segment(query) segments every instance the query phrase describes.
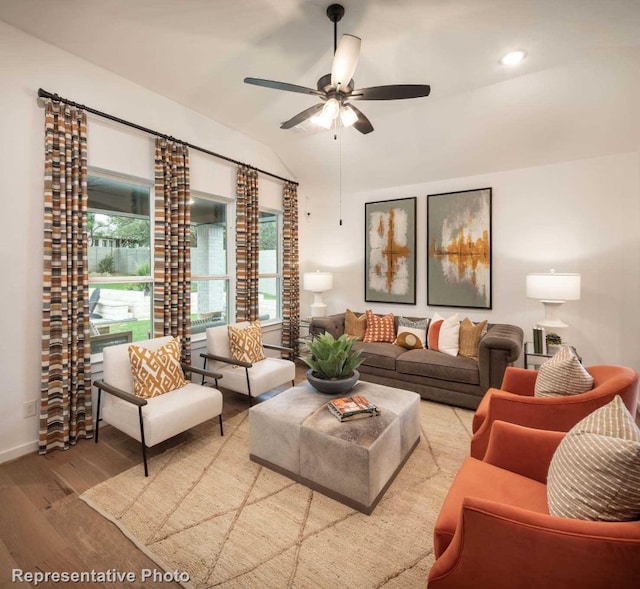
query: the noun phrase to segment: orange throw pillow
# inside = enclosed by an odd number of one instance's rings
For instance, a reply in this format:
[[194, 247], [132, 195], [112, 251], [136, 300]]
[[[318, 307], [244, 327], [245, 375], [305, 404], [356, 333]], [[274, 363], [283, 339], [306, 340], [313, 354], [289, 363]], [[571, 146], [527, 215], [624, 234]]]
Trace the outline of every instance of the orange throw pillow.
[[394, 315], [390, 313], [382, 317], [379, 317], [369, 310], [367, 310], [366, 313], [367, 326], [363, 342], [386, 342], [393, 343], [395, 339], [395, 334]]

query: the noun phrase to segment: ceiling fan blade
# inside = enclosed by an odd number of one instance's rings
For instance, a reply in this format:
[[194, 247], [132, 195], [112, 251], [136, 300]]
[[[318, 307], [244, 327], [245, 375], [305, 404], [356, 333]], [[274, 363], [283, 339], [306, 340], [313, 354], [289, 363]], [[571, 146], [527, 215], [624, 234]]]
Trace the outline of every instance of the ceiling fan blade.
[[430, 86], [417, 84], [400, 84], [396, 85], [378, 86], [354, 90], [349, 99], [368, 100], [391, 100], [424, 97], [428, 96], [430, 92]]
[[319, 96], [324, 96], [324, 93], [315, 89], [305, 87], [293, 84], [269, 80], [247, 77], [243, 79], [245, 83], [268, 88], [312, 95]]
[[347, 87], [351, 80], [357, 66], [360, 52], [361, 39], [353, 35], [343, 34], [337, 46], [333, 60], [331, 74], [331, 84], [335, 89], [339, 85], [343, 87]]
[[287, 121], [282, 123], [280, 127], [282, 129], [288, 129], [292, 128], [306, 120], [310, 118], [321, 111], [324, 107], [324, 103], [319, 103], [299, 113]]
[[361, 111], [351, 104], [347, 105], [356, 113], [358, 117], [357, 121], [353, 125], [353, 127], [360, 132], [364, 134], [368, 134], [374, 130], [374, 128], [369, 120]]

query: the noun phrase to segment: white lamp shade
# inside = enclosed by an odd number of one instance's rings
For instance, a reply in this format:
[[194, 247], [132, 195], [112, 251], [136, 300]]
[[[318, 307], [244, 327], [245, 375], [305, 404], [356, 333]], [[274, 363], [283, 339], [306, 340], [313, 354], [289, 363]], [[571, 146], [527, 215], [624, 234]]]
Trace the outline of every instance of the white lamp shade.
[[581, 275], [576, 273], [557, 273], [552, 271], [548, 273], [532, 273], [527, 275], [526, 280], [526, 293], [527, 297], [539, 300], [558, 301], [580, 300], [581, 280]]
[[333, 288], [333, 277], [332, 273], [315, 271], [317, 272], [304, 273], [303, 278], [303, 286], [304, 290], [315, 292], [324, 292]]

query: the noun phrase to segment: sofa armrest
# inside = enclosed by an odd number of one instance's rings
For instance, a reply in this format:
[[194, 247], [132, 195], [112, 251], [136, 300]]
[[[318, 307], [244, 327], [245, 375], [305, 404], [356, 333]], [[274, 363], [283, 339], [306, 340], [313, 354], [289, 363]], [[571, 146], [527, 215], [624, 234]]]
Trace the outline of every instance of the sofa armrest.
[[566, 433], [529, 428], [502, 421], [495, 421], [492, 426], [487, 450], [483, 461], [498, 467], [546, 484], [549, 466], [554, 453], [562, 439], [565, 437]]
[[336, 314], [325, 317], [316, 317], [312, 318], [309, 330], [310, 335], [314, 337], [329, 332], [335, 339], [344, 333], [345, 325], [345, 313]]
[[518, 326], [505, 324], [493, 324], [479, 342], [478, 359], [480, 386], [485, 390], [491, 387], [500, 388], [506, 368], [518, 360], [522, 351], [524, 334], [522, 329]]

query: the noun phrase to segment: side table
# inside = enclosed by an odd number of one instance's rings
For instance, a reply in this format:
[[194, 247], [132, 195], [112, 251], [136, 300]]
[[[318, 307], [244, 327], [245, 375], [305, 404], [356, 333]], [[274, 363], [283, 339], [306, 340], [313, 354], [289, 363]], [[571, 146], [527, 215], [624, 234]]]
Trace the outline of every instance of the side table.
[[[541, 364], [542, 364], [547, 360], [553, 357], [554, 354], [540, 353], [534, 353], [534, 346], [533, 342], [525, 342], [524, 367], [527, 369], [532, 369], [537, 370]], [[572, 347], [573, 351], [580, 362], [582, 363], [582, 357], [577, 353], [576, 349]]]

